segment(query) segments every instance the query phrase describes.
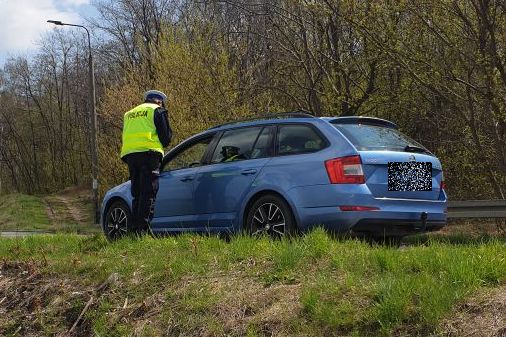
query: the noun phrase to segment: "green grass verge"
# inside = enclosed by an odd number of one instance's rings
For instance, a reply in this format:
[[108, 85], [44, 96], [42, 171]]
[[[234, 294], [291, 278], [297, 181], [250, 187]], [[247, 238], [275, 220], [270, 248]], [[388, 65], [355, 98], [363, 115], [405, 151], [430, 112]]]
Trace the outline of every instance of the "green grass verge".
[[[481, 288], [498, 286], [506, 281], [506, 249], [504, 241], [498, 239], [460, 244], [432, 239], [403, 248], [370, 245], [361, 241], [332, 239], [321, 229], [291, 241], [275, 241], [238, 236], [228, 243], [217, 238], [186, 235], [157, 239], [148, 237], [123, 239], [113, 243], [106, 242], [102, 236], [86, 237], [63, 235], [14, 239], [0, 239], [0, 258], [6, 261], [47, 261], [42, 270], [48, 275], [77, 280], [79, 288], [99, 284], [113, 273], [118, 273], [121, 285], [105, 295], [85, 314], [92, 333], [102, 336], [126, 336], [134, 333], [147, 336], [165, 335], [252, 336], [274, 335], [291, 336], [383, 336], [398, 335], [425, 336], [438, 333], [437, 325], [456, 304]], [[120, 314], [126, 297], [136, 309], [127, 314]], [[147, 314], [152, 324], [139, 325]], [[56, 316], [53, 329], [58, 330], [59, 322]]]
[[17, 230], [28, 229], [45, 230], [52, 229], [52, 224], [46, 211], [46, 205], [41, 197], [19, 194], [0, 195], [0, 230]]
[[98, 233], [102, 231], [99, 227], [92, 224], [93, 212], [93, 205], [90, 198], [87, 194], [87, 190], [74, 188], [63, 191], [60, 193], [44, 196], [38, 196], [26, 195], [17, 193], [0, 196], [0, 231], [19, 230], [42, 230], [71, 233]]

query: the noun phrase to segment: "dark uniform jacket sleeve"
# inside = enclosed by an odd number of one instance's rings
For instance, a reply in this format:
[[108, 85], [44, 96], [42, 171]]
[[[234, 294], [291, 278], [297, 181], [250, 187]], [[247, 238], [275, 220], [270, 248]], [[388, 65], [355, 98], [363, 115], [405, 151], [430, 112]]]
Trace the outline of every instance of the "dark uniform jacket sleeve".
[[154, 117], [154, 122], [157, 132], [160, 141], [165, 148], [169, 145], [172, 135], [172, 131], [169, 124], [168, 113], [166, 109], [160, 107], [155, 110]]

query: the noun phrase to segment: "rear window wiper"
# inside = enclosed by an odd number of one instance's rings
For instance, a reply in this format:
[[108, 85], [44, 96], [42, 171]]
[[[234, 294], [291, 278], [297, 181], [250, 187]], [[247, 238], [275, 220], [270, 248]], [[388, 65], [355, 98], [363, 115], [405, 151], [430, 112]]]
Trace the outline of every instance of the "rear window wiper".
[[418, 146], [408, 145], [404, 147], [404, 151], [406, 152], [410, 152], [425, 153], [433, 155], [432, 154], [432, 153], [426, 149]]

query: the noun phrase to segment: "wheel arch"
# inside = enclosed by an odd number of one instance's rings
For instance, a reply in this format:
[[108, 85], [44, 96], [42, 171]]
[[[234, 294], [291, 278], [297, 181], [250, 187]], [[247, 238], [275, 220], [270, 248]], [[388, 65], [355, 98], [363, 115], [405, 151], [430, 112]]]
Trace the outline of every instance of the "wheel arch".
[[280, 192], [273, 189], [262, 189], [264, 190], [257, 191], [250, 196], [247, 200], [248, 200], [242, 209], [242, 213], [240, 218], [241, 222], [239, 230], [243, 228], [246, 222], [249, 208], [252, 206], [255, 201], [262, 197], [266, 195], [275, 195], [281, 198], [287, 203], [291, 210], [294, 217], [295, 222], [297, 229], [299, 226], [299, 216], [296, 208], [291, 200], [285, 194]]
[[103, 213], [102, 216], [102, 222], [101, 224], [104, 229], [105, 223], [106, 215], [109, 209], [114, 202], [119, 201], [123, 202], [128, 208], [131, 212], [131, 208], [129, 204], [123, 197], [119, 196], [112, 196], [112, 197], [108, 199], [104, 207]]

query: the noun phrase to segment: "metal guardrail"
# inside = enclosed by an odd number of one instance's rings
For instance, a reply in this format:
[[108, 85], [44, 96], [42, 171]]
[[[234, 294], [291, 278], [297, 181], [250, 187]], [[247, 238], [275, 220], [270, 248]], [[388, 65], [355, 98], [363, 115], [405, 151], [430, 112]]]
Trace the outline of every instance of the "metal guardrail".
[[450, 201], [448, 205], [448, 211], [447, 215], [449, 219], [468, 218], [506, 218], [506, 200], [469, 200], [467, 201]]

